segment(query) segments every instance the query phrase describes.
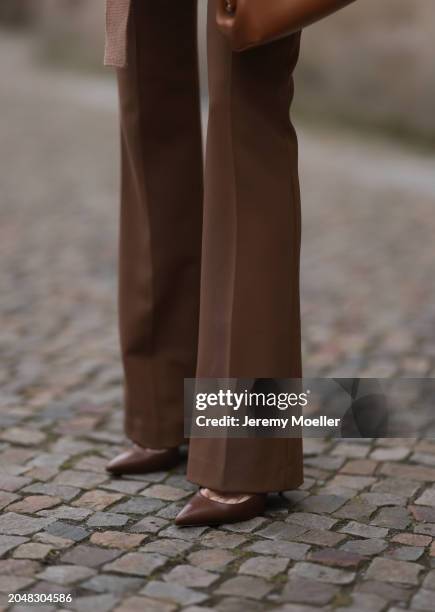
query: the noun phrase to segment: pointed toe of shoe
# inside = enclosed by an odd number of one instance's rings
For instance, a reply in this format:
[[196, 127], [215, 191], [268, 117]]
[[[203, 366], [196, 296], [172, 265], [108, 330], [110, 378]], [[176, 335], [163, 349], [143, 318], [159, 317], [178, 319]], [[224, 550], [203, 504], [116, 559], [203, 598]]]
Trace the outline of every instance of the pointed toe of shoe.
[[122, 474], [125, 467], [128, 462], [130, 455], [130, 451], [125, 451], [127, 452], [122, 453], [111, 460], [107, 464], [105, 469], [108, 472], [115, 475]]
[[175, 524], [179, 526], [188, 526], [201, 525], [209, 519], [209, 505], [206, 503], [207, 501], [199, 492], [191, 498], [187, 504], [175, 518]]
[[220, 503], [205, 497], [198, 491], [176, 517], [175, 524], [180, 527], [191, 526], [213, 526], [245, 521], [253, 518], [263, 513], [265, 506], [265, 495], [256, 494], [251, 496], [248, 500], [235, 504]]
[[179, 463], [180, 457], [178, 448], [174, 448], [158, 451], [147, 449], [134, 445], [132, 448], [122, 453], [110, 461], [106, 466], [106, 471], [113, 475], [132, 474], [142, 474], [157, 471], [170, 469]]

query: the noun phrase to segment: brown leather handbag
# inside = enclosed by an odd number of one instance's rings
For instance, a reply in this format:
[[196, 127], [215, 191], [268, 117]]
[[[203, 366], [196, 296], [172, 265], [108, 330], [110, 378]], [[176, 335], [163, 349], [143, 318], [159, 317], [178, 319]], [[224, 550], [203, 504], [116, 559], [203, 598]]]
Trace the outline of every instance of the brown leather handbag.
[[353, 2], [355, 0], [217, 0], [217, 24], [222, 33], [229, 39], [233, 50], [241, 51], [267, 43], [289, 35], [327, 16]]

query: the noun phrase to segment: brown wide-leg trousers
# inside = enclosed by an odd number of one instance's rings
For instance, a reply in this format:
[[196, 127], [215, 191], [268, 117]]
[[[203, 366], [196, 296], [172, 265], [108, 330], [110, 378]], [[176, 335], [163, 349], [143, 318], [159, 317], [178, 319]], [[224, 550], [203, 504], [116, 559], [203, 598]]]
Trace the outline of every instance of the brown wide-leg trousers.
[[[118, 69], [122, 141], [122, 186], [119, 303], [121, 341], [125, 378], [125, 429], [128, 437], [144, 447], [159, 448], [178, 446], [183, 440], [183, 379], [196, 376], [203, 378], [284, 378], [301, 376], [299, 289], [300, 203], [297, 169], [297, 140], [288, 115], [294, 89], [292, 75], [299, 52], [300, 34], [242, 53], [234, 53], [215, 25], [215, 0], [209, 0], [208, 49], [210, 106], [204, 181], [197, 58], [196, 0], [133, 0], [130, 15], [126, 67]], [[302, 483], [302, 440], [272, 439], [191, 439], [189, 448], [188, 479], [201, 485], [226, 492], [262, 492], [292, 489]]]

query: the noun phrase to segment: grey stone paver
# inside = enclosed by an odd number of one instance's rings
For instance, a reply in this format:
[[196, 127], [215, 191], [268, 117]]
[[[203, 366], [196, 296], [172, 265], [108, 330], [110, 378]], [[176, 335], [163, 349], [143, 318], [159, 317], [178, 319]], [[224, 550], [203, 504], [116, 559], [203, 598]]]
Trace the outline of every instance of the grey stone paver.
[[28, 486], [23, 489], [21, 493], [28, 493], [41, 494], [50, 496], [59, 497], [66, 502], [70, 501], [72, 498], [76, 497], [78, 493], [80, 493], [80, 488], [68, 486], [61, 485], [57, 485], [50, 483], [35, 483]]
[[422, 495], [417, 498], [414, 503], [416, 504], [420, 504], [422, 505], [435, 507], [435, 488], [431, 488], [426, 490], [422, 493]]
[[39, 518], [31, 517], [11, 512], [8, 512], [0, 516], [0, 534], [11, 535], [26, 535], [34, 533], [44, 528], [55, 520], [52, 518]]
[[110, 531], [98, 532], [93, 533], [90, 539], [90, 542], [97, 545], [110, 548], [130, 550], [138, 547], [142, 543], [146, 536], [139, 534], [130, 534], [120, 531], [108, 530]]
[[214, 583], [219, 577], [218, 575], [204, 569], [187, 564], [177, 565], [166, 574], [164, 578], [167, 582], [179, 584], [183, 586], [196, 588], [207, 587]]
[[289, 571], [289, 577], [298, 576], [305, 578], [333, 584], [349, 584], [355, 579], [355, 573], [349, 571], [327, 567], [315, 563], [305, 562], [297, 562]]
[[394, 536], [391, 540], [391, 542], [397, 542], [402, 544], [406, 544], [412, 546], [419, 546], [423, 547], [427, 546], [432, 542], [432, 538], [428, 536], [419, 535], [403, 532], [405, 533], [400, 533]]
[[387, 506], [406, 506], [406, 497], [386, 493], [382, 493], [368, 492], [360, 495], [361, 499], [366, 502], [372, 506], [378, 507]]
[[189, 491], [177, 488], [167, 485], [161, 485], [157, 484], [149, 487], [142, 491], [141, 495], [166, 501], [177, 501], [184, 498], [189, 495]]
[[8, 512], [15, 512], [27, 514], [32, 514], [38, 511], [53, 507], [61, 503], [61, 498], [42, 495], [30, 495], [8, 506]]
[[434, 607], [434, 601], [433, 592], [425, 589], [420, 589], [414, 596], [411, 601], [411, 605], [412, 609], [419, 610], [432, 611]]
[[38, 561], [28, 560], [19, 560], [10, 558], [8, 559], [0, 560], [0, 574], [5, 576], [8, 575], [13, 575], [26, 576], [30, 577], [36, 574], [40, 570], [42, 566]]
[[150, 581], [141, 591], [141, 593], [155, 599], [184, 605], [199, 603], [206, 600], [207, 596], [205, 593], [175, 584], [170, 584], [158, 581]]
[[289, 563], [289, 559], [282, 557], [263, 557], [253, 557], [244, 562], [239, 569], [239, 573], [271, 579], [278, 574], [283, 573], [286, 569]]
[[7, 474], [0, 474], [0, 486], [2, 491], [17, 491], [22, 488], [27, 484], [31, 483], [31, 479], [23, 476], [15, 476]]
[[304, 533], [296, 538], [298, 541], [319, 546], [334, 546], [344, 540], [346, 536], [342, 534], [336, 532], [324, 530], [317, 529], [313, 529]]
[[27, 541], [27, 538], [18, 536], [12, 536], [0, 535], [0, 555], [4, 554], [10, 550], [15, 548], [21, 544]]
[[95, 570], [83, 566], [75, 565], [56, 565], [48, 568], [37, 575], [38, 578], [63, 585], [70, 585], [90, 577], [96, 573]]
[[384, 555], [386, 557], [398, 560], [407, 561], [415, 561], [419, 559], [425, 553], [425, 549], [423, 547], [403, 546], [399, 546], [387, 550]]
[[227, 550], [216, 548], [218, 549], [209, 549], [192, 552], [187, 558], [190, 563], [195, 566], [201, 567], [201, 568], [213, 571], [223, 571], [230, 563], [234, 561], [237, 557], [234, 553]]
[[262, 537], [280, 540], [292, 540], [304, 533], [308, 531], [306, 527], [286, 523], [278, 521], [275, 521], [259, 531], [257, 534], [263, 536]]
[[385, 558], [376, 558], [371, 563], [367, 571], [366, 576], [367, 578], [381, 581], [397, 583], [409, 584], [418, 585], [419, 573], [423, 571], [423, 567], [419, 564], [402, 561], [392, 560]]
[[18, 499], [20, 499], [19, 495], [3, 491], [1, 492], [0, 493], [0, 510], [2, 510], [7, 506], [8, 506]]
[[33, 559], [45, 559], [50, 553], [54, 549], [49, 545], [47, 544], [32, 542], [22, 544], [15, 549], [13, 553], [14, 558]]
[[376, 510], [376, 506], [373, 505], [363, 499], [353, 499], [348, 502], [340, 508], [334, 513], [334, 517], [358, 520], [369, 520], [370, 518]]
[[92, 511], [85, 508], [76, 508], [71, 506], [63, 505], [57, 507], [50, 510], [42, 510], [38, 512], [38, 516], [44, 516], [48, 517], [52, 520], [66, 520], [76, 522], [80, 522], [89, 517], [92, 513]]
[[334, 512], [346, 503], [346, 498], [336, 495], [314, 495], [308, 497], [299, 504], [298, 508], [304, 511], [309, 512], [325, 513], [328, 514]]
[[89, 535], [89, 531], [81, 526], [71, 525], [62, 521], [56, 521], [47, 527], [47, 532], [52, 535], [60, 537], [64, 539], [76, 541], [80, 541], [86, 539]]
[[427, 522], [435, 522], [435, 508], [424, 506], [410, 505], [412, 506], [408, 506], [408, 509], [414, 517], [416, 521]]
[[256, 517], [250, 520], [232, 524], [227, 525], [226, 530], [241, 533], [250, 533], [256, 530], [265, 523], [265, 517]]
[[165, 538], [171, 538], [178, 539], [189, 542], [196, 542], [201, 537], [201, 543], [212, 547], [216, 546], [227, 547], [235, 547], [244, 541], [244, 539], [235, 535], [231, 537], [229, 534], [219, 532], [207, 533], [207, 539], [201, 536], [207, 531], [207, 527], [197, 527], [186, 529], [178, 528], [174, 525], [170, 525], [159, 532], [159, 536]]
[[[1, 88], [1, 180], [0, 237], [2, 268], [0, 350], [0, 388], [0, 611], [5, 607], [4, 595], [11, 591], [75, 594], [73, 603], [58, 610], [140, 612], [206, 611], [235, 612], [346, 610], [353, 612], [391, 612], [405, 605], [414, 611], [432, 609], [435, 578], [435, 444], [429, 440], [305, 440], [305, 481], [299, 490], [272, 496], [264, 517], [222, 528], [179, 529], [172, 521], [196, 486], [186, 481], [184, 464], [171, 472], [112, 479], [105, 471], [106, 461], [126, 447], [122, 427], [122, 378], [116, 322], [117, 161], [118, 133], [114, 79], [59, 72], [35, 63], [31, 39], [1, 34], [0, 66], [8, 71], [8, 87]], [[302, 303], [306, 376], [403, 375], [435, 375], [435, 293], [431, 282], [425, 282], [423, 297], [419, 280], [433, 275], [433, 157], [385, 143], [373, 143], [300, 125], [305, 244], [302, 255]], [[416, 250], [408, 239], [415, 229], [419, 237]], [[379, 223], [379, 210], [391, 222]], [[43, 606], [41, 612], [55, 611], [54, 606]], [[17, 138], [16, 125], [27, 138]], [[388, 170], [385, 176], [378, 169], [383, 163]], [[10, 612], [22, 612], [18, 604]]]
[[351, 604], [343, 608], [348, 612], [381, 612], [385, 607], [385, 600], [382, 598], [374, 594], [364, 593], [352, 593], [351, 598]]
[[260, 600], [272, 590], [273, 586], [272, 584], [261, 578], [248, 576], [239, 576], [237, 577], [231, 578], [222, 583], [216, 590], [216, 593], [220, 594], [237, 596], [247, 598], [260, 599]]
[[133, 495], [137, 493], [143, 489], [143, 483], [139, 482], [126, 480], [122, 479], [123, 480], [117, 480], [106, 482], [101, 485], [102, 488], [119, 492], [125, 494], [129, 495]]
[[327, 565], [336, 566], [344, 568], [357, 568], [365, 559], [363, 555], [352, 552], [333, 548], [325, 548], [321, 550], [313, 552], [309, 555], [308, 560]]
[[271, 540], [266, 540], [264, 541], [257, 541], [247, 546], [246, 550], [249, 551], [260, 554], [275, 555], [286, 557], [292, 560], [303, 560], [310, 549], [309, 545], [298, 542], [291, 542]]
[[167, 558], [157, 553], [146, 553], [132, 552], [120, 557], [111, 563], [106, 564], [103, 569], [106, 571], [113, 571], [131, 575], [148, 576], [155, 570], [166, 564], [168, 560]]
[[411, 517], [406, 508], [398, 507], [389, 507], [387, 508], [382, 508], [371, 521], [371, 524], [382, 527], [397, 529], [406, 529], [411, 521]]
[[119, 606], [115, 608], [115, 612], [142, 612], [145, 610], [148, 612], [173, 612], [177, 608], [176, 604], [156, 600], [148, 597], [136, 596], [126, 598]]
[[353, 521], [352, 520], [338, 530], [343, 533], [359, 536], [365, 538], [384, 538], [388, 533], [388, 529], [381, 527], [377, 527]]
[[111, 594], [105, 594], [103, 595], [94, 595], [79, 597], [73, 600], [72, 604], [70, 604], [72, 610], [79, 612], [108, 612], [112, 610], [118, 602], [119, 598]]
[[110, 550], [95, 546], [91, 546], [82, 544], [78, 544], [78, 545], [65, 553], [60, 558], [61, 562], [77, 565], [83, 565], [87, 567], [96, 567], [100, 566], [104, 563], [108, 563], [122, 554], [122, 550]]
[[123, 576], [119, 576], [112, 574], [98, 574], [87, 580], [80, 585], [85, 589], [103, 593], [112, 592], [116, 594], [122, 594], [139, 591], [143, 583], [142, 579], [134, 577]]
[[98, 490], [93, 490], [86, 493], [73, 501], [72, 501], [71, 505], [83, 508], [88, 508], [97, 511], [101, 511], [112, 505], [122, 499], [123, 495], [121, 494], [110, 493]]
[[62, 550], [70, 547], [74, 544], [74, 540], [64, 538], [50, 534], [47, 532], [41, 532], [36, 534], [31, 538], [35, 542], [39, 542], [43, 544], [47, 544], [54, 550]]
[[230, 597], [223, 597], [216, 606], [216, 610], [219, 612], [235, 612], [239, 610], [243, 610], [247, 612], [261, 612], [264, 606], [263, 601], [257, 601], [253, 599], [249, 599], [240, 597]]
[[293, 523], [300, 525], [309, 529], [329, 529], [335, 525], [338, 522], [331, 517], [308, 513], [293, 512], [288, 516], [287, 521]]
[[373, 580], [366, 580], [355, 586], [355, 591], [371, 594], [375, 594], [390, 602], [405, 602], [409, 600], [413, 591], [409, 586]]
[[122, 527], [128, 523], [129, 517], [124, 515], [110, 512], [96, 512], [91, 515], [87, 521], [87, 525], [90, 527]]
[[64, 470], [54, 478], [52, 482], [56, 485], [56, 484], [76, 487], [86, 489], [91, 489], [103, 483], [108, 479], [106, 475], [101, 475], [97, 473], [78, 470]]
[[170, 557], [177, 557], [184, 553], [192, 548], [193, 544], [179, 539], [169, 539], [159, 538], [159, 539], [149, 542], [142, 546], [139, 550], [142, 552], [155, 552]]
[[371, 556], [379, 554], [386, 549], [388, 545], [386, 541], [381, 539], [373, 538], [367, 539], [360, 539], [350, 540], [344, 543], [340, 547], [340, 549], [357, 554], [364, 556]]
[[138, 515], [142, 515], [157, 511], [164, 506], [162, 501], [154, 499], [150, 499], [139, 497], [134, 497], [127, 501], [118, 503], [111, 507], [111, 511], [117, 513], [133, 514]]
[[148, 516], [136, 523], [130, 527], [130, 530], [134, 532], [145, 533], [156, 533], [163, 528], [168, 525], [168, 521], [159, 517], [153, 516]]
[[36, 580], [32, 577], [16, 576], [0, 576], [0, 593], [12, 593], [26, 588], [32, 584]]
[[297, 576], [292, 576], [284, 587], [280, 597], [282, 600], [302, 604], [310, 604], [324, 606], [332, 600], [338, 591], [338, 587], [331, 584], [326, 584], [322, 582], [300, 578]]

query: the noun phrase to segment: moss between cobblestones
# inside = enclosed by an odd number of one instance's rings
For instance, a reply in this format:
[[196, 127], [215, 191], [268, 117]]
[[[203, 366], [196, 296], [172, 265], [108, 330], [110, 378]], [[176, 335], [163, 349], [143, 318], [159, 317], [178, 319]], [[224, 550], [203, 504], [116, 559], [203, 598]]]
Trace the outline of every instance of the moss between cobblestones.
[[349, 606], [351, 605], [353, 600], [351, 594], [342, 590], [337, 593], [331, 603], [331, 606], [333, 609], [342, 607]]
[[45, 558], [45, 559], [41, 561], [42, 564], [47, 565], [47, 566], [52, 565], [57, 562], [59, 554], [58, 550], [55, 549], [50, 551], [49, 552]]
[[[84, 458], [92, 456], [100, 457], [104, 456], [99, 452], [91, 450], [87, 450], [72, 456], [60, 465], [59, 470], [65, 470], [74, 468], [75, 464]], [[57, 435], [54, 436], [56, 440], [60, 437]]]
[[48, 428], [47, 429], [41, 428], [39, 429], [46, 434], [46, 441], [45, 439], [44, 444], [39, 447], [39, 451], [47, 449], [50, 444], [51, 443], [55, 442], [59, 439], [59, 435]]
[[269, 578], [268, 577], [268, 582], [274, 583], [278, 586], [284, 584], [288, 581], [288, 577], [287, 573], [281, 573]]

